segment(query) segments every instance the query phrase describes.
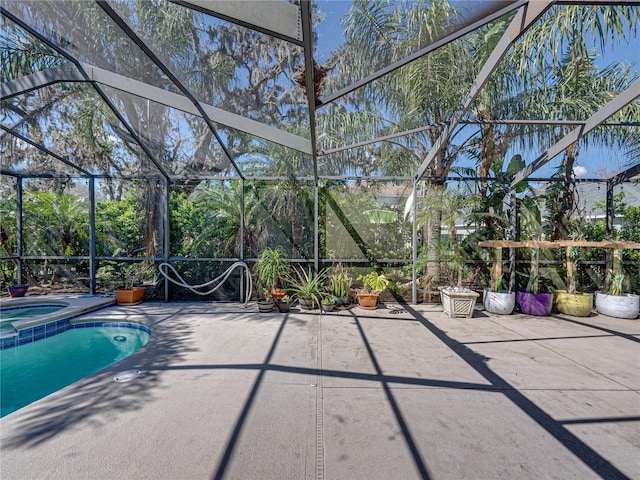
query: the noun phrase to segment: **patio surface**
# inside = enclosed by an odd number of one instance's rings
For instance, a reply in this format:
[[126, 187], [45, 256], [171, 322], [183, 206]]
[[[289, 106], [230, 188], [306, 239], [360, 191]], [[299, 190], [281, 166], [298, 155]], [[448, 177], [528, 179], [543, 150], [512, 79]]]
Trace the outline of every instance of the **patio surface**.
[[[499, 316], [476, 310], [473, 319], [449, 319], [437, 305], [388, 305], [375, 311], [354, 309], [325, 315], [308, 312], [258, 314], [257, 306], [219, 303], [146, 303], [133, 307], [114, 306], [88, 315], [92, 318], [114, 318], [142, 321], [154, 331], [148, 345], [120, 363], [0, 419], [0, 478], [7, 479], [407, 479], [539, 479], [640, 478], [640, 322], [595, 315], [586, 319], [557, 315], [551, 317]], [[115, 374], [133, 367], [142, 370], [142, 376], [128, 383], [113, 382]]]

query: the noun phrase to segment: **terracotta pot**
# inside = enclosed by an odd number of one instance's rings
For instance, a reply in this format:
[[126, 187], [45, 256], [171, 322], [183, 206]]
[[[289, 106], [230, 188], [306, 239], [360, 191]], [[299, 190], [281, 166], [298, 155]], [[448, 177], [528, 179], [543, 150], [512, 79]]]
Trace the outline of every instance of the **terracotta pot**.
[[553, 295], [551, 292], [535, 293], [529, 293], [521, 290], [517, 292], [517, 302], [522, 312], [526, 314], [540, 316], [550, 316], [553, 303]]
[[114, 291], [115, 296], [118, 304], [136, 304], [141, 303], [143, 299], [144, 293], [146, 289], [145, 287], [134, 287], [130, 289], [118, 289]]
[[366, 309], [376, 309], [379, 296], [379, 294], [375, 293], [359, 293], [357, 294], [359, 305], [360, 307]]
[[286, 290], [277, 288], [272, 290], [271, 294], [274, 301], [274, 306], [278, 306], [278, 301], [285, 297], [286, 296], [288, 292]]

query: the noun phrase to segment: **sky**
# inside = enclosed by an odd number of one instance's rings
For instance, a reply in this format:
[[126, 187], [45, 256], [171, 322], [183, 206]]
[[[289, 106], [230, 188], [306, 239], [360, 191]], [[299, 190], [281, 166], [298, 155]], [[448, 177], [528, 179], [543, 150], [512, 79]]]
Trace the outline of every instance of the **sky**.
[[[353, 2], [342, 0], [317, 0], [318, 9], [325, 14], [325, 18], [316, 28], [318, 39], [316, 47], [316, 58], [321, 65], [328, 59], [330, 54], [344, 41], [342, 28], [340, 20], [350, 7]], [[624, 156], [622, 150], [591, 146], [583, 147], [578, 151], [578, 168], [574, 171], [576, 176], [586, 178], [601, 178], [605, 172], [604, 177], [610, 176], [614, 170], [621, 169], [630, 159]], [[619, 43], [612, 48], [610, 44], [605, 47], [604, 54], [598, 58], [597, 63], [600, 67], [604, 67], [617, 60], [621, 60], [627, 63], [635, 63], [637, 71], [640, 65], [640, 54], [636, 42], [631, 41], [627, 43]], [[531, 176], [550, 176], [560, 163], [562, 157], [559, 155]], [[522, 153], [527, 163], [531, 163], [543, 151], [519, 152], [512, 153]], [[475, 2], [466, 2], [472, 4]]]

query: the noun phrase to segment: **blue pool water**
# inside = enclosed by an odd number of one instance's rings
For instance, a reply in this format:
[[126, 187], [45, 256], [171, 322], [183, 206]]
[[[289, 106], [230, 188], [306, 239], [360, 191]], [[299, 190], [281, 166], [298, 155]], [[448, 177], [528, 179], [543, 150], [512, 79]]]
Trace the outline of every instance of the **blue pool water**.
[[93, 326], [85, 328], [76, 327], [54, 336], [21, 346], [0, 350], [0, 417], [8, 414], [125, 358], [146, 344], [150, 336], [148, 329], [141, 330], [139, 325], [130, 324], [133, 328], [121, 326]]
[[14, 330], [10, 323], [13, 322], [30, 318], [55, 312], [66, 307], [66, 305], [42, 304], [37, 304], [33, 305], [26, 305], [15, 307], [0, 308], [0, 331], [10, 331]]

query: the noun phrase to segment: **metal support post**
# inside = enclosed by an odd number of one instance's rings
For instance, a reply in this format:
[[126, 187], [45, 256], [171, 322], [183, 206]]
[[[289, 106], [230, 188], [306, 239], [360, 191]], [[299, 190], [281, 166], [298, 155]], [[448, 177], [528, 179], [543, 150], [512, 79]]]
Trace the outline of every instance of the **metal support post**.
[[[245, 209], [245, 183], [244, 178], [240, 178], [240, 200], [239, 198], [240, 206], [239, 204], [240, 214], [239, 213], [240, 220], [239, 231], [238, 233], [240, 236], [239, 242], [240, 246], [240, 250], [239, 254], [240, 256], [239, 260], [243, 262], [245, 261], [244, 242]], [[245, 286], [245, 276], [241, 274], [239, 284], [239, 288], [240, 300], [242, 303], [245, 297], [244, 292], [248, 285]]]
[[416, 272], [418, 242], [417, 233], [417, 183], [414, 179], [412, 193], [413, 202], [412, 209], [413, 218], [412, 219], [412, 304], [417, 305], [417, 270]]
[[[510, 188], [510, 195], [509, 209], [510, 217], [509, 240], [514, 241], [516, 240], [517, 224], [517, 200], [515, 188]], [[513, 247], [509, 247], [509, 272], [510, 276], [509, 281], [509, 291], [514, 291], [516, 283], [516, 249]]]
[[316, 274], [319, 272], [319, 221], [318, 217], [319, 211], [319, 197], [318, 192], [319, 186], [317, 178], [314, 183], [314, 266]]
[[97, 285], [96, 280], [97, 267], [96, 262], [96, 244], [95, 221], [95, 178], [90, 176], [89, 181], [89, 253], [90, 257], [89, 262], [89, 268], [90, 274], [89, 283], [90, 281], [89, 288], [90, 294], [95, 294]]
[[16, 283], [21, 284], [23, 283], [22, 279], [23, 261], [23, 178], [18, 176], [16, 186], [16, 250], [17, 262]]
[[[165, 191], [165, 202], [163, 214], [164, 218], [164, 262], [168, 264], [170, 255], [170, 210], [171, 188], [168, 177], [163, 177], [163, 184]], [[165, 302], [169, 302], [169, 293], [170, 283], [167, 277], [165, 275], [164, 286], [164, 298]]]

